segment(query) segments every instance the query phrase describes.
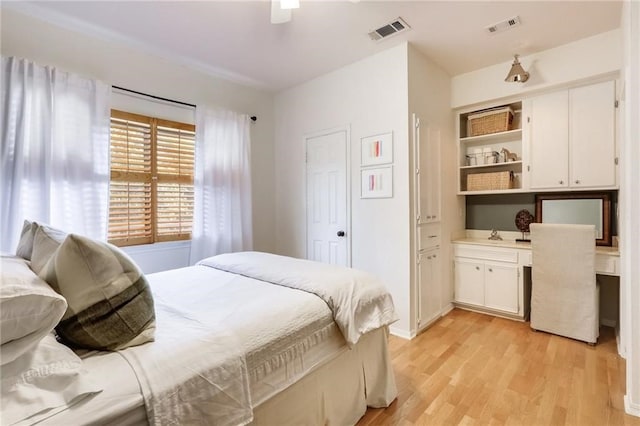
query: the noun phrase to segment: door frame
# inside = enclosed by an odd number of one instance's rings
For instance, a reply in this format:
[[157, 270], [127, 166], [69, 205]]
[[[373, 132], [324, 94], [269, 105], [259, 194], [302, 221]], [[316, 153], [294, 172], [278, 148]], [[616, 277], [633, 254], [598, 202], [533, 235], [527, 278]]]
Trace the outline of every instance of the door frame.
[[352, 183], [351, 174], [351, 134], [350, 125], [348, 124], [308, 133], [305, 133], [303, 137], [304, 151], [304, 194], [305, 206], [304, 211], [305, 233], [305, 258], [309, 258], [308, 247], [309, 224], [308, 221], [308, 189], [307, 162], [308, 140], [311, 139], [340, 132], [345, 132], [346, 136], [345, 169], [346, 186], [345, 190], [346, 200], [346, 221], [345, 225], [346, 241], [346, 263], [349, 268], [352, 264], [351, 247], [352, 243], [351, 232], [352, 227], [351, 204]]

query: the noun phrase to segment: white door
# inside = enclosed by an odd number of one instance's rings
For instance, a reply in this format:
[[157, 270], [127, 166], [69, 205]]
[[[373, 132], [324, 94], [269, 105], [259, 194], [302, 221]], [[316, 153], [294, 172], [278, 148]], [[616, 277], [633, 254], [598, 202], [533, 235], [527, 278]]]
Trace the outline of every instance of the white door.
[[572, 89], [569, 94], [570, 122], [570, 156], [571, 186], [576, 187], [604, 187], [615, 186], [616, 182], [615, 151], [615, 89], [613, 80], [588, 86]]
[[568, 91], [565, 90], [536, 97], [531, 100], [530, 121], [530, 188], [534, 189], [543, 188], [564, 188], [569, 186], [569, 150], [568, 143], [569, 139], [568, 116]]
[[348, 168], [348, 129], [340, 129], [330, 132], [306, 137], [306, 177], [307, 199], [306, 207], [307, 211], [307, 259], [328, 263], [350, 266], [349, 248], [347, 172]]

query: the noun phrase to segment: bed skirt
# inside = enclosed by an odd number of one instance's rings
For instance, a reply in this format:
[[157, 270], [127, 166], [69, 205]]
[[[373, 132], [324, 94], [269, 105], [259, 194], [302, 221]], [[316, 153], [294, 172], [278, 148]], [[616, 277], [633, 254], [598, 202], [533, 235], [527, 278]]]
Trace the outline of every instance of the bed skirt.
[[263, 425], [346, 425], [355, 424], [365, 414], [367, 407], [386, 407], [396, 398], [397, 392], [390, 358], [387, 346], [388, 338], [388, 328], [384, 327], [364, 335], [352, 350], [345, 349], [334, 358], [313, 371], [291, 386], [254, 408], [254, 421], [250, 424], [258, 426]]

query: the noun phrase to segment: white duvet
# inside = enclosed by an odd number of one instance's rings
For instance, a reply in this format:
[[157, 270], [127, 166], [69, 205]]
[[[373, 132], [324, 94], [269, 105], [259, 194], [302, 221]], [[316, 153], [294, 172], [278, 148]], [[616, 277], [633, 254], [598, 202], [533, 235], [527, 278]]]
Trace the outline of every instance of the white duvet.
[[361, 336], [369, 331], [391, 324], [397, 320], [391, 296], [380, 281], [374, 276], [363, 271], [301, 259], [258, 252], [241, 252], [220, 255], [202, 260], [197, 264], [207, 266], [271, 283], [315, 294], [327, 303], [333, 314], [334, 319], [348, 344], [354, 346]]
[[[247, 355], [253, 359], [264, 345], [293, 334], [296, 324], [303, 322], [319, 329], [326, 326], [327, 316], [332, 315], [347, 342], [353, 346], [365, 332], [390, 324], [396, 319], [391, 298], [378, 281], [363, 272], [308, 261], [261, 253], [249, 252], [216, 256], [204, 260], [197, 266], [150, 275], [149, 279], [155, 302], [157, 328], [155, 342], [121, 351], [135, 371], [141, 386], [149, 421], [153, 425], [203, 424], [229, 425], [246, 424], [252, 420], [252, 402], [249, 388], [251, 375], [247, 367]], [[261, 363], [273, 362], [272, 358]]]

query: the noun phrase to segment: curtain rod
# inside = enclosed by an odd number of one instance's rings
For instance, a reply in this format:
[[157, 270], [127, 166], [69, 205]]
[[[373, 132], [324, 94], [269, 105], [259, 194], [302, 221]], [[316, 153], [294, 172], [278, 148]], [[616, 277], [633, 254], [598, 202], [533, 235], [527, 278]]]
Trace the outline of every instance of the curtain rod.
[[[132, 93], [155, 99], [173, 103], [194, 108], [196, 108], [196, 105], [180, 101], [170, 99], [149, 94], [117, 86], [113, 85], [112, 84], [112, 88], [115, 89]], [[255, 116], [251, 116], [250, 119], [255, 122], [258, 118]]]

